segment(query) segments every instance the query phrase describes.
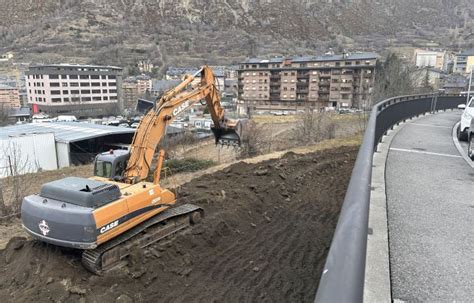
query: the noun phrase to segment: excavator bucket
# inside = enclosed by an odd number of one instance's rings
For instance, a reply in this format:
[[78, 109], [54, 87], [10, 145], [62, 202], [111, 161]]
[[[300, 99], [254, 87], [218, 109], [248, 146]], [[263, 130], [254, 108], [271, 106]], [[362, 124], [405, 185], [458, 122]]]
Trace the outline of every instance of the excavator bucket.
[[216, 144], [226, 145], [231, 146], [240, 146], [241, 144], [244, 129], [246, 124], [244, 120], [232, 120], [227, 122], [227, 127], [210, 127], [215, 137]]

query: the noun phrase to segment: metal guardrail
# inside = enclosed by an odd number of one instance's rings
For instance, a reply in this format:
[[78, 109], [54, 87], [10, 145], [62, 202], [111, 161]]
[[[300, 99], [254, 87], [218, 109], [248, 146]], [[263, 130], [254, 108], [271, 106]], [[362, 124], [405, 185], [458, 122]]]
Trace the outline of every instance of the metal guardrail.
[[366, 255], [368, 228], [368, 220], [371, 186], [372, 162], [374, 152], [383, 135], [396, 124], [413, 117], [436, 111], [456, 108], [458, 104], [465, 103], [465, 97], [457, 96], [430, 94], [415, 95], [395, 97], [380, 102], [373, 107], [367, 124], [362, 144], [359, 150], [333, 238], [316, 295], [315, 302], [363, 302]]

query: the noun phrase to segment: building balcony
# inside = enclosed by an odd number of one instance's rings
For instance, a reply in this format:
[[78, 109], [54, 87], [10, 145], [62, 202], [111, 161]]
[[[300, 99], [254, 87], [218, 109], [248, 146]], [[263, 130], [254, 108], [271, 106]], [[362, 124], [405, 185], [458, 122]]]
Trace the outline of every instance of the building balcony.
[[310, 75], [308, 74], [310, 73], [297, 73], [297, 79], [308, 79]]
[[270, 77], [271, 80], [276, 79], [280, 79], [281, 77], [281, 75], [279, 74], [271, 74]]

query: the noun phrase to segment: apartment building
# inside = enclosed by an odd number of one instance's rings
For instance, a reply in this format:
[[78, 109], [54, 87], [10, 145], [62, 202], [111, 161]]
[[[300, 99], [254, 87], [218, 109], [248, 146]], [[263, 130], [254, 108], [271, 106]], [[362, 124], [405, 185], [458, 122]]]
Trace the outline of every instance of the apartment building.
[[362, 108], [369, 105], [371, 91], [374, 81], [374, 69], [379, 55], [373, 53], [356, 53], [352, 54], [313, 56], [307, 56], [288, 58], [279, 57], [268, 59], [253, 58], [241, 63], [238, 72], [239, 103], [256, 110], [280, 109], [293, 110], [300, 106], [307, 106], [319, 109], [326, 107], [345, 108], [356, 107]]
[[1, 110], [5, 108], [18, 108], [21, 106], [19, 92], [18, 88], [8, 85], [0, 84], [0, 110]]
[[122, 89], [123, 91], [124, 108], [129, 109], [135, 109], [136, 107], [138, 98], [143, 97], [148, 93], [151, 93], [152, 89], [152, 81], [149, 76], [143, 75], [135, 76], [129, 77], [123, 81]]
[[106, 66], [63, 64], [55, 65], [39, 65], [31, 66], [25, 74], [28, 103], [33, 108], [33, 113], [42, 112], [55, 115], [56, 114], [66, 113], [73, 114], [77, 116], [96, 116], [112, 114], [123, 110], [122, 86], [122, 69], [118, 67]]
[[456, 54], [453, 70], [454, 73], [465, 74], [469, 74], [474, 68], [474, 49], [469, 49], [471, 50], [467, 50], [463, 51], [457, 55]]

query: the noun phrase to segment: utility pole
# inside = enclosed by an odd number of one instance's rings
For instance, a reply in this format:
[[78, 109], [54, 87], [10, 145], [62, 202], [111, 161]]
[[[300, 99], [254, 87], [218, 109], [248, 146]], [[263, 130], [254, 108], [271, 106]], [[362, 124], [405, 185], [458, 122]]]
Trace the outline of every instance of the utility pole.
[[474, 67], [473, 65], [470, 65], [471, 71], [470, 69], [470, 74], [468, 90], [466, 104], [466, 106], [469, 101], [470, 99], [470, 94], [472, 82], [473, 69]]

